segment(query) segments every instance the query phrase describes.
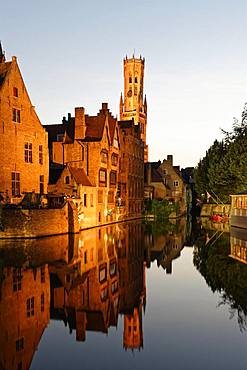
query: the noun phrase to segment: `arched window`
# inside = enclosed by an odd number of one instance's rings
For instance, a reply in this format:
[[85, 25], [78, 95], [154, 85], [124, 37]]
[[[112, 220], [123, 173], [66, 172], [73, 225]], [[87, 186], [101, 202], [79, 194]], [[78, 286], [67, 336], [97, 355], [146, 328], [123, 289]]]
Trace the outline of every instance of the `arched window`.
[[139, 78], [135, 77], [135, 83], [138, 83], [138, 79]]

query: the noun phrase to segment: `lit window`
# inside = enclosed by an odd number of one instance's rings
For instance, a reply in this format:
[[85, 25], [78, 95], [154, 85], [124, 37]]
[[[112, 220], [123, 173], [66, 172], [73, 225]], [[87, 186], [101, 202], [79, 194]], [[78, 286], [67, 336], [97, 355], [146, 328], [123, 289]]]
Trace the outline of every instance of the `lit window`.
[[25, 143], [24, 150], [24, 154], [25, 162], [28, 163], [32, 163], [32, 143]]
[[115, 185], [117, 180], [117, 172], [115, 171], [111, 171], [110, 174], [110, 185]]
[[11, 174], [12, 184], [12, 196], [19, 196], [20, 194], [20, 173], [16, 172], [12, 172]]
[[102, 186], [107, 186], [107, 171], [104, 169], [100, 169], [99, 172], [99, 185]]
[[107, 151], [103, 150], [101, 152], [101, 162], [106, 163], [107, 163], [108, 158], [108, 154]]
[[117, 155], [114, 153], [113, 153], [111, 158], [112, 164], [112, 165], [116, 166], [118, 162], [118, 155]]
[[12, 121], [18, 123], [20, 123], [21, 122], [20, 111], [19, 109], [13, 108], [12, 111]]

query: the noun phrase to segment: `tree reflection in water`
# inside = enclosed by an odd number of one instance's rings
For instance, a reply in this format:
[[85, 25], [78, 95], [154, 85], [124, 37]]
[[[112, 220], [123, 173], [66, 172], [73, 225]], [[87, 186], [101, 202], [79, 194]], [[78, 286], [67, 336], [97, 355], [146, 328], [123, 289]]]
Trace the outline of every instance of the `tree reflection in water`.
[[230, 233], [222, 233], [219, 238], [219, 233], [215, 233], [215, 230], [206, 230], [204, 229], [196, 242], [193, 259], [194, 264], [198, 270], [205, 279], [207, 284], [213, 292], [220, 292], [220, 300], [218, 307], [225, 305], [229, 306], [230, 319], [236, 316], [238, 323], [241, 332], [246, 331], [247, 327], [247, 297], [246, 293], [247, 289], [247, 266], [239, 261], [235, 260], [229, 256], [231, 251], [230, 240]]

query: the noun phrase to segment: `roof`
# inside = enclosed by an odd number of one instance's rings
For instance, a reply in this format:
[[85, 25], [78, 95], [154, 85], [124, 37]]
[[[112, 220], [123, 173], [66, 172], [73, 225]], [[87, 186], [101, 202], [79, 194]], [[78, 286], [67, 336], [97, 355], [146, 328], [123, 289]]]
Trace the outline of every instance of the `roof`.
[[4, 63], [0, 63], [0, 87], [2, 86], [6, 76], [11, 67], [12, 62], [6, 62]]
[[151, 166], [151, 182], [160, 182], [164, 183], [162, 175], [159, 170], [160, 162], [147, 162], [149, 163], [145, 163], [144, 168], [144, 179], [145, 183], [147, 182], [147, 178], [148, 166], [152, 165]]
[[247, 190], [244, 190], [235, 194], [233, 194], [233, 196], [236, 195], [247, 195]]
[[69, 165], [68, 169], [69, 167], [70, 172], [77, 184], [80, 184], [86, 186], [93, 186], [91, 182], [85, 172], [83, 168], [79, 168], [71, 167]]

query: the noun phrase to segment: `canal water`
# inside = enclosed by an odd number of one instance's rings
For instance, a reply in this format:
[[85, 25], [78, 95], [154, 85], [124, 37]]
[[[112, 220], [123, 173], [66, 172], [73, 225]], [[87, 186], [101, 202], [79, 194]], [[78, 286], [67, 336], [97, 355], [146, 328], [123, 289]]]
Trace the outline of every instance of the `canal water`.
[[247, 369], [247, 241], [247, 235], [237, 230], [229, 230], [228, 225], [197, 222], [193, 226], [183, 219], [178, 222], [161, 224], [137, 222], [124, 223], [85, 231], [78, 235], [0, 243], [0, 370], [101, 369], [189, 369]]

